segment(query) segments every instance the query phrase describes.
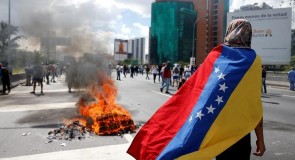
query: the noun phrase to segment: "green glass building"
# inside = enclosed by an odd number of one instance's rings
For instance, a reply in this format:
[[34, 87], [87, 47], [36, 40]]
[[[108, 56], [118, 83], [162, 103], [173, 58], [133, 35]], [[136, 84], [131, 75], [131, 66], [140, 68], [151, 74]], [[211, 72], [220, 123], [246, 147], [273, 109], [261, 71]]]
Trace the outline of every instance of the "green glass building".
[[197, 16], [194, 8], [194, 4], [191, 2], [167, 1], [152, 3], [152, 12], [150, 34], [149, 50], [150, 54], [150, 64], [160, 64], [164, 62], [169, 61], [172, 63], [183, 62], [189, 62], [190, 58], [192, 54], [193, 32], [194, 24]]

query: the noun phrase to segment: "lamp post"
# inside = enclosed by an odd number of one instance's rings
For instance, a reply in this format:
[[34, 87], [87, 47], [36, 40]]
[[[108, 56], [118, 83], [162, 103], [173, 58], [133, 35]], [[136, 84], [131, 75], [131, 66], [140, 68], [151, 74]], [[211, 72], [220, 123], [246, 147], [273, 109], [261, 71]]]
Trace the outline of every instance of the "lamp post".
[[[203, 18], [207, 18], [209, 16], [203, 16], [205, 17], [200, 17], [195, 20], [193, 26], [193, 31], [192, 44], [192, 48], [190, 60], [190, 65], [195, 65], [195, 57], [194, 55], [195, 51], [194, 53], [195, 49], [195, 36], [196, 26], [198, 21]], [[191, 11], [191, 10], [183, 8], [179, 11], [181, 12], [191, 16], [196, 17], [196, 13]], [[208, 2], [208, 0], [207, 0], [207, 4]], [[208, 9], [208, 6], [207, 7]]]
[[195, 35], [196, 25], [198, 21], [202, 18], [206, 18], [207, 16], [203, 17], [201, 17], [197, 18], [195, 22], [194, 21], [193, 30], [192, 47], [192, 54], [190, 60], [190, 65], [195, 65], [195, 59], [194, 55], [195, 51], [194, 53], [195, 47]]
[[11, 56], [10, 53], [10, 41], [11, 37], [10, 34], [11, 20], [11, 13], [10, 15], [11, 4], [10, 0], [8, 2], [8, 29], [7, 27], [8, 31], [7, 29], [8, 33], [8, 44], [7, 48], [8, 60], [9, 65], [10, 63]]

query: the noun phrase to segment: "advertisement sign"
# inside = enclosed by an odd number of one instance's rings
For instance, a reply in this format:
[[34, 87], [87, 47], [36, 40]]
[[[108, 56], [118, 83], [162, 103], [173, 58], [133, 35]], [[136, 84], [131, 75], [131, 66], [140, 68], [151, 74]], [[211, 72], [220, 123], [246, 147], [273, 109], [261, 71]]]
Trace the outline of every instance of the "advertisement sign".
[[114, 46], [114, 50], [116, 54], [127, 54], [128, 44], [128, 40], [116, 39], [115, 38]]
[[255, 10], [248, 11], [232, 12], [227, 12], [227, 26], [233, 19], [247, 19], [251, 23], [252, 27], [252, 39], [251, 48], [255, 50], [257, 54], [261, 56], [263, 64], [268, 65], [273, 65], [275, 64], [280, 65], [289, 64], [291, 59], [291, 26], [292, 12], [291, 8], [281, 8], [279, 9]]
[[115, 38], [114, 47], [114, 53], [115, 53], [114, 57], [116, 61], [123, 61], [127, 59], [128, 45], [128, 40], [116, 39]]

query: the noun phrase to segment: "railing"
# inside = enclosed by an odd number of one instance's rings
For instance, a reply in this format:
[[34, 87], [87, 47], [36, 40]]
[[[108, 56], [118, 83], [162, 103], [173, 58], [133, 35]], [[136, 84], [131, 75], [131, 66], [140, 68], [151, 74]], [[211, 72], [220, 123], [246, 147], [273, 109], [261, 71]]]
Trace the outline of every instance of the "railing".
[[[12, 87], [13, 87], [25, 82], [26, 78], [26, 74], [24, 73], [20, 73], [22, 74], [15, 74], [10, 76], [10, 81], [12, 85]], [[0, 79], [0, 89], [2, 92], [2, 82]]]

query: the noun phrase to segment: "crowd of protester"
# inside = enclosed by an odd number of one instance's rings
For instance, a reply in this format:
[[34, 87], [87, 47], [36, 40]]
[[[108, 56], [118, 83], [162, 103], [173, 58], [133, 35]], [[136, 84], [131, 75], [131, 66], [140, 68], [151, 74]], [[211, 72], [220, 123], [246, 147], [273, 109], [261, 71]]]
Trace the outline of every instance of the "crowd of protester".
[[170, 85], [172, 87], [176, 87], [179, 89], [186, 80], [195, 72], [196, 68], [194, 65], [190, 65], [172, 64], [168, 61], [158, 65], [153, 64], [151, 65], [128, 65], [124, 64], [124, 65], [117, 64], [115, 68], [116, 72], [116, 80], [121, 81], [121, 77], [122, 73], [125, 78], [127, 77], [134, 78], [134, 76], [143, 75], [145, 74], [145, 78], [146, 80], [150, 80], [149, 74], [150, 75], [151, 75], [154, 83], [158, 82], [162, 82], [160, 89], [161, 93], [165, 88], [165, 93], [170, 94], [169, 89]]

